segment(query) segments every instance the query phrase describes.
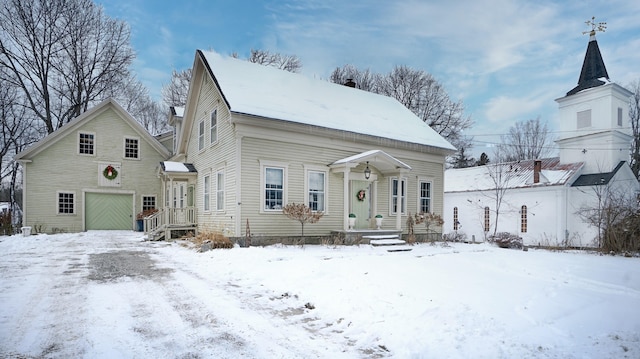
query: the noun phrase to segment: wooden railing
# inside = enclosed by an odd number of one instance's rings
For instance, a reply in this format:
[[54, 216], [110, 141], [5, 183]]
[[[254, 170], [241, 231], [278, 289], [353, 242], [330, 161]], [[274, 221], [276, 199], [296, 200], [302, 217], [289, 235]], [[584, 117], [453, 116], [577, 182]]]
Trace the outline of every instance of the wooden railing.
[[188, 207], [184, 208], [162, 208], [152, 215], [148, 216], [143, 219], [144, 225], [143, 229], [145, 233], [152, 233], [159, 229], [169, 226], [193, 225], [196, 224], [196, 211], [195, 207]]

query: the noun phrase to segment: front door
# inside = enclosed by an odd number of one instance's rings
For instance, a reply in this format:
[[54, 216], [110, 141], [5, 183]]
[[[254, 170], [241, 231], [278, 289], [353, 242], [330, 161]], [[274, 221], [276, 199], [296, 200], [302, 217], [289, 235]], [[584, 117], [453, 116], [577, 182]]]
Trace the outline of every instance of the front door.
[[187, 183], [183, 181], [178, 181], [173, 183], [173, 203], [172, 203], [174, 223], [185, 223], [186, 220], [185, 211], [187, 196]]
[[356, 217], [355, 229], [369, 229], [370, 209], [371, 200], [370, 195], [370, 183], [367, 181], [361, 181], [353, 180], [351, 183], [351, 213], [355, 213]]

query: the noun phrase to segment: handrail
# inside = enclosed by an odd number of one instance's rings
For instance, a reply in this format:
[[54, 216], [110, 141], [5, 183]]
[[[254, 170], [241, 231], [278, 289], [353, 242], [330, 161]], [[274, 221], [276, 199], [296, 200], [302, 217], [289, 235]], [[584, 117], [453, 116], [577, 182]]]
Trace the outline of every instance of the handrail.
[[196, 224], [196, 207], [186, 207], [184, 208], [164, 208], [151, 215], [144, 218], [144, 232], [147, 233], [153, 232], [162, 227], [172, 225], [192, 225]]

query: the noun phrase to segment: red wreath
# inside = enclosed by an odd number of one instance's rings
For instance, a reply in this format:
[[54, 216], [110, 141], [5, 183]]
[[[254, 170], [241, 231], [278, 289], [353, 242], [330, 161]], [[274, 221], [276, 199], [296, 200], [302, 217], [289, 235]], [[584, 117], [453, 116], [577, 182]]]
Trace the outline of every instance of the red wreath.
[[361, 189], [357, 194], [357, 199], [360, 201], [364, 201], [366, 197], [366, 193], [364, 189]]

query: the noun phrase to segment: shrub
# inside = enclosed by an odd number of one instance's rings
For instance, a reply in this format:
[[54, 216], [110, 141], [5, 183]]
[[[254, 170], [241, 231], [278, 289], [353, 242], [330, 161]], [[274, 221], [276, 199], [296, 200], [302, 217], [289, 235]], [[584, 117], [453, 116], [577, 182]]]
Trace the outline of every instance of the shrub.
[[455, 231], [443, 235], [443, 240], [447, 242], [467, 242], [467, 237], [466, 233], [459, 231]]
[[201, 251], [205, 251], [210, 249], [227, 248], [234, 248], [234, 243], [228, 238], [221, 233], [217, 232], [201, 232], [196, 236], [190, 239], [195, 245], [199, 247]]
[[488, 238], [489, 242], [494, 243], [502, 248], [508, 248], [523, 249], [523, 242], [522, 238], [514, 234], [507, 232], [499, 232], [498, 234], [492, 235]]

